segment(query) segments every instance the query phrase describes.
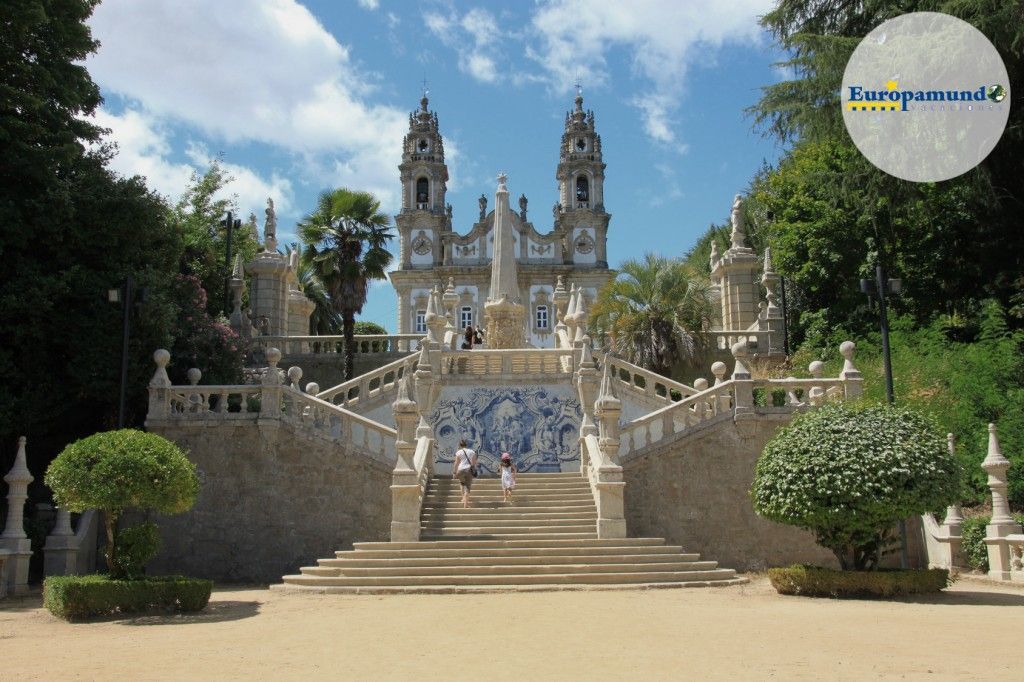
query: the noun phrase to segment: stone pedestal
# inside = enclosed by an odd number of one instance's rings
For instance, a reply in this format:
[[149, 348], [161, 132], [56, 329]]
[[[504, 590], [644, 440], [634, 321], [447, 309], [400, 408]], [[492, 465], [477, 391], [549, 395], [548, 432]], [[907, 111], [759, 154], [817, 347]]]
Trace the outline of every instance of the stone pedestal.
[[246, 272], [251, 276], [250, 289], [250, 305], [254, 324], [259, 330], [261, 334], [281, 336], [288, 335], [288, 313], [289, 291], [288, 279], [289, 263], [285, 256], [276, 252], [263, 251], [245, 266]]
[[516, 349], [525, 347], [525, 309], [523, 305], [509, 301], [507, 297], [503, 296], [498, 300], [490, 300], [485, 303], [486, 334], [488, 349]]
[[24, 507], [27, 496], [27, 487], [34, 479], [27, 468], [26, 459], [26, 439], [23, 435], [19, 440], [15, 463], [3, 480], [8, 483], [7, 505], [8, 503], [6, 526], [0, 538], [0, 548], [8, 551], [5, 569], [7, 592], [18, 596], [28, 591], [29, 562], [32, 554], [30, 541], [23, 529]]

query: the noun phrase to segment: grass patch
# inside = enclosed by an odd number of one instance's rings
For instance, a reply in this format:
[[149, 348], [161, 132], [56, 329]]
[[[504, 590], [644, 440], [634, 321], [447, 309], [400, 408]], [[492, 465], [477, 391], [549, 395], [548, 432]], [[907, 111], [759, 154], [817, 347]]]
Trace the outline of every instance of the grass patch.
[[952, 583], [949, 572], [944, 569], [855, 571], [846, 571], [813, 566], [793, 566], [768, 569], [768, 578], [779, 594], [821, 597], [874, 597], [891, 598], [905, 595], [935, 593], [940, 591]]
[[77, 620], [120, 613], [133, 613], [160, 609], [190, 612], [202, 610], [208, 603], [212, 589], [212, 581], [175, 576], [150, 577], [136, 580], [112, 580], [106, 575], [98, 574], [82, 576], [56, 576], [45, 578], [43, 591], [44, 605], [55, 616], [68, 620]]

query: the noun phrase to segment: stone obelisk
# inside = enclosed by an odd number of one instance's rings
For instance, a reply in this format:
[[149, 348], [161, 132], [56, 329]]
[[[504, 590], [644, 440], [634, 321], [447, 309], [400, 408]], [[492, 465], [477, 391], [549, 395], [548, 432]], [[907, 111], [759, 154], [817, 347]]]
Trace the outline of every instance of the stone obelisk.
[[498, 187], [496, 193], [493, 234], [494, 244], [491, 267], [491, 278], [489, 296], [485, 303], [486, 341], [489, 348], [498, 349], [525, 348], [525, 310], [521, 302], [518, 280], [518, 271], [508, 190], [506, 186], [507, 176], [503, 173], [498, 175]]

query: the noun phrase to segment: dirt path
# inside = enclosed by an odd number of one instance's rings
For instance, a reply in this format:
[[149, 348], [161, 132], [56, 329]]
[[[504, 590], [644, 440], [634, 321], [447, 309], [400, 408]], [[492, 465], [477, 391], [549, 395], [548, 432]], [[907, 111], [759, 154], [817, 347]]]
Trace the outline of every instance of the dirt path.
[[462, 595], [351, 596], [282, 594], [261, 589], [218, 589], [205, 613], [188, 616], [150, 616], [83, 624], [66, 624], [41, 609], [39, 597], [0, 602], [0, 668], [5, 678], [50, 680], [259, 679], [444, 679], [531, 680], [564, 679], [813, 678], [861, 679], [869, 677], [1013, 679], [1021, 671], [1010, 667], [1024, 621], [1024, 591], [963, 580], [942, 595], [915, 601], [888, 602], [823, 600], [777, 596], [763, 577], [746, 586], [714, 589]]

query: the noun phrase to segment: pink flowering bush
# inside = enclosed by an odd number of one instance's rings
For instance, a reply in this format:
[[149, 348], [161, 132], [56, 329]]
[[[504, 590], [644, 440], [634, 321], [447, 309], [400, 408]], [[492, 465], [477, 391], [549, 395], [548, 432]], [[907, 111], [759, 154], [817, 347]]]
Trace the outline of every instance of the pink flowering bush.
[[198, 277], [190, 275], [178, 275], [173, 287], [173, 300], [178, 309], [174, 335], [175, 341], [171, 350], [172, 363], [168, 368], [173, 383], [187, 383], [186, 373], [189, 368], [198, 367], [203, 373], [202, 384], [232, 384], [241, 383], [245, 351], [244, 345], [236, 332], [224, 320], [211, 317], [207, 311], [207, 295]]

